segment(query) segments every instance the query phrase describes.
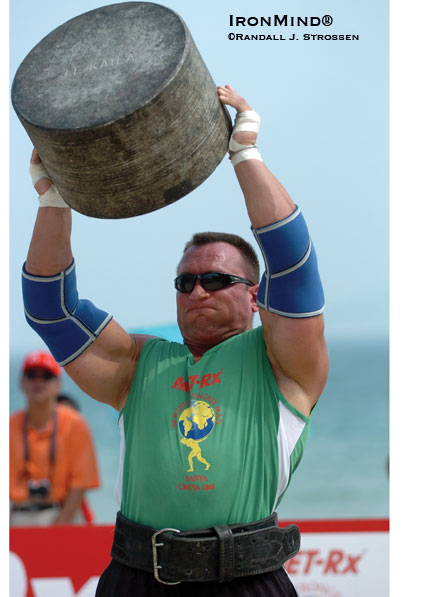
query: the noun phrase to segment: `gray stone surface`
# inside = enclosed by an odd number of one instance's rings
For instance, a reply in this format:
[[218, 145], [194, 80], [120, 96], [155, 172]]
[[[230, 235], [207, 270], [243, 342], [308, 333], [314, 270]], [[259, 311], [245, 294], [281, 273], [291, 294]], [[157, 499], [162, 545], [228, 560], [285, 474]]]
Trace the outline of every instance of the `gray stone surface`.
[[231, 130], [230, 117], [217, 98], [216, 87], [182, 19], [174, 12], [158, 4], [139, 2], [128, 2], [95, 9], [68, 21], [50, 33], [28, 54], [17, 71], [12, 88], [12, 103], [17, 114], [66, 202], [77, 211], [97, 218], [118, 218], [135, 216], [161, 208], [191, 192], [211, 174], [225, 155]]

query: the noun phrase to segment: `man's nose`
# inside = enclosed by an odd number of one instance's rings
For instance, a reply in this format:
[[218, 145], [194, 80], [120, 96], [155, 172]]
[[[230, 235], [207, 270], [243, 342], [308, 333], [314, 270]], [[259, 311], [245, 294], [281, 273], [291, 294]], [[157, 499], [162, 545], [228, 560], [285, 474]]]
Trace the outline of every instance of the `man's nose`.
[[201, 297], [209, 295], [209, 292], [202, 287], [200, 279], [196, 279], [195, 285], [191, 293], [192, 298], [193, 297]]

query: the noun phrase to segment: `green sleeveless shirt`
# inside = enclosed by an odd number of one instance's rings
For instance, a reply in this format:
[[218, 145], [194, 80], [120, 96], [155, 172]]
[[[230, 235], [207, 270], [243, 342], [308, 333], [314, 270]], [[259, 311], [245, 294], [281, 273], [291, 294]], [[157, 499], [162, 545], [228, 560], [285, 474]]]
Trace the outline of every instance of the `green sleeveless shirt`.
[[278, 388], [266, 352], [262, 327], [229, 338], [206, 352], [196, 364], [186, 345], [153, 338], [143, 348], [128, 398], [119, 418], [121, 433], [121, 459], [116, 491], [122, 514], [133, 521], [157, 528], [172, 527], [182, 530], [224, 524], [255, 521], [270, 515], [279, 503], [301, 458], [309, 427], [310, 417], [305, 417], [287, 402]]

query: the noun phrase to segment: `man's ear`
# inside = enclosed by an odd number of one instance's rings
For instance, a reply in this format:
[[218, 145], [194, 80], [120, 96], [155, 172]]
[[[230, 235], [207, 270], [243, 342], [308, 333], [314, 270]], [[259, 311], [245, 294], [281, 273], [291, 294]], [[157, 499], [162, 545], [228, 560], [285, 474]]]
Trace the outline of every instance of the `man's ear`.
[[257, 304], [257, 296], [258, 292], [259, 284], [256, 285], [251, 287], [249, 287], [249, 292], [251, 293], [252, 307], [252, 311], [254, 312], [258, 312], [259, 308]]

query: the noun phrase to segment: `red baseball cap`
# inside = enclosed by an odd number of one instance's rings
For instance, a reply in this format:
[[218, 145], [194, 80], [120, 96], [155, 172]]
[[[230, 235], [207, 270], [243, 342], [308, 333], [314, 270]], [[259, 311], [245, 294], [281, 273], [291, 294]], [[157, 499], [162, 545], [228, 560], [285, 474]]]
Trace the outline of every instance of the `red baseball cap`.
[[24, 361], [23, 366], [23, 373], [31, 369], [39, 367], [47, 370], [57, 377], [61, 376], [61, 368], [51, 354], [45, 351], [33, 351], [27, 355]]

